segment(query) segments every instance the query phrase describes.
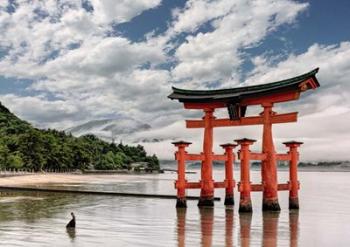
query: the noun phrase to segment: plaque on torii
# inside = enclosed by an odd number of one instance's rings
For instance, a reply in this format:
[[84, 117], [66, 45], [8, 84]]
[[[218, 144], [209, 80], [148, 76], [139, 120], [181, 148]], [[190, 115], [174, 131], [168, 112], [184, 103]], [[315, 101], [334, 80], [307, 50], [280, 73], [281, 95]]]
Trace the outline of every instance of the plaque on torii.
[[[186, 128], [204, 128], [203, 152], [199, 154], [187, 154], [186, 149], [191, 143], [183, 141], [172, 142], [178, 149], [175, 156], [178, 163], [178, 178], [175, 184], [177, 191], [177, 207], [186, 207], [186, 189], [200, 189], [200, 198], [197, 206], [213, 206], [214, 188], [225, 188], [226, 196], [224, 205], [234, 205], [233, 191], [236, 184], [233, 175], [233, 165], [236, 157], [233, 151], [236, 146], [240, 146], [239, 155], [241, 176], [237, 187], [240, 194], [240, 212], [248, 212], [252, 211], [250, 191], [263, 191], [263, 210], [280, 211], [277, 192], [283, 190], [289, 190], [289, 209], [295, 209], [299, 208], [298, 194], [299, 184], [297, 177], [298, 147], [303, 143], [294, 141], [284, 143], [290, 150], [284, 154], [276, 153], [273, 140], [272, 129], [273, 124], [293, 122], [297, 122], [297, 112], [285, 113], [277, 113], [272, 110], [274, 104], [297, 100], [302, 92], [320, 87], [316, 75], [318, 68], [299, 76], [284, 80], [265, 84], [227, 89], [211, 90], [186, 90], [173, 87], [173, 91], [168, 97], [183, 103], [185, 109], [203, 110], [204, 116], [199, 120], [186, 120]], [[249, 147], [256, 141], [246, 138], [238, 140], [233, 143], [223, 144], [224, 154], [213, 154], [213, 127], [247, 126], [248, 125], [263, 125], [262, 148], [261, 153], [251, 152]], [[185, 175], [185, 162], [196, 160], [201, 161], [201, 178], [199, 182], [187, 182]], [[288, 182], [284, 184], [278, 184], [277, 177], [277, 160], [289, 161], [290, 167], [290, 177]], [[251, 184], [250, 179], [250, 160], [261, 160], [261, 168], [262, 184]], [[225, 161], [225, 180], [221, 182], [213, 181], [212, 167], [214, 160]], [[246, 116], [246, 108], [253, 105], [261, 105], [263, 110], [258, 116]], [[217, 119], [214, 114], [216, 108], [227, 108], [229, 118]]]

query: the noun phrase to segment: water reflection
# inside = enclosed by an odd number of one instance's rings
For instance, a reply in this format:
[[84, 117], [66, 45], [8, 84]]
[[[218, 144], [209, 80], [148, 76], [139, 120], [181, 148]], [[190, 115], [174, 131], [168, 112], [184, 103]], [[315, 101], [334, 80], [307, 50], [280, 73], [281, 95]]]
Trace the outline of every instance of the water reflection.
[[74, 228], [66, 228], [67, 235], [68, 235], [72, 242], [73, 242], [76, 236], [76, 229]]
[[233, 206], [227, 206], [225, 210], [225, 246], [228, 247], [232, 247], [233, 245], [233, 231], [234, 215]]
[[277, 245], [278, 222], [279, 218], [280, 212], [263, 212], [263, 229], [262, 246], [267, 247], [276, 247]]
[[293, 211], [293, 210], [289, 212], [289, 222], [290, 240], [290, 247], [297, 247], [298, 245], [299, 227], [299, 211], [297, 210]]
[[[201, 246], [206, 247], [211, 247], [213, 243], [214, 218], [214, 208], [199, 208], [200, 220], [201, 245]], [[179, 247], [184, 247], [186, 240], [186, 209], [182, 208], [177, 208], [177, 241]], [[225, 246], [229, 247], [233, 247], [233, 232], [234, 214], [233, 207], [227, 207], [225, 210]]]
[[[243, 213], [239, 214], [239, 246], [246, 247], [253, 246], [278, 247], [278, 238], [279, 222], [280, 212], [262, 212], [262, 231], [260, 235], [254, 227], [254, 234], [252, 234], [252, 227], [253, 213]], [[214, 208], [199, 208], [200, 218], [201, 247], [211, 247], [213, 244], [213, 237], [214, 231]], [[230, 247], [234, 246], [234, 239], [233, 235], [234, 231], [234, 212], [233, 208], [225, 208], [225, 246]], [[177, 211], [177, 236], [178, 246], [182, 247], [186, 246], [186, 209], [180, 208]], [[289, 211], [289, 231], [290, 247], [298, 247], [298, 235], [299, 213], [298, 211]], [[255, 241], [257, 236], [262, 236], [260, 242], [252, 241], [253, 238]], [[280, 225], [280, 229], [284, 229]]]
[[240, 246], [245, 247], [249, 247], [250, 245], [250, 240], [251, 234], [250, 236], [251, 231], [252, 213], [241, 213], [239, 214], [240, 230]]
[[180, 247], [184, 247], [185, 245], [185, 232], [186, 214], [186, 208], [177, 208], [177, 234], [178, 246]]
[[200, 214], [201, 234], [201, 246], [205, 247], [209, 247], [212, 246], [213, 229], [214, 213], [214, 209], [209, 207], [208, 208], [204, 207], [199, 209]]

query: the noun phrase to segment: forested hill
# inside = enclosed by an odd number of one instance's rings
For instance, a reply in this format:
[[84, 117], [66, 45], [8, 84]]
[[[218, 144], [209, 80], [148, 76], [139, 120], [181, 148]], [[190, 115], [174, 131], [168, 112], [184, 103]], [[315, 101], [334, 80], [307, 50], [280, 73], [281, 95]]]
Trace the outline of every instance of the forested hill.
[[118, 145], [105, 142], [92, 135], [83, 136], [78, 138], [64, 132], [51, 129], [46, 130], [42, 130], [35, 128], [25, 121], [21, 120], [0, 103], [0, 169], [8, 168], [25, 169], [33, 169], [37, 171], [48, 169], [85, 169], [93, 167], [101, 170], [127, 168], [133, 162], [148, 162], [151, 169], [159, 169], [159, 162], [156, 156], [147, 156], [143, 146], [139, 145], [135, 147], [121, 144]]

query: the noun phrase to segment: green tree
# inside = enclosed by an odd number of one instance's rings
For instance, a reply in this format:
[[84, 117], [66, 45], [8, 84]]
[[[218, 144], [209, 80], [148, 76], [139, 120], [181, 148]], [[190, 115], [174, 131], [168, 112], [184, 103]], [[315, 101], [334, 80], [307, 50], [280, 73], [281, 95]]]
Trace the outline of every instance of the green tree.
[[96, 169], [103, 170], [111, 170], [115, 168], [114, 158], [115, 158], [113, 153], [111, 152], [105, 153], [107, 154], [102, 155], [100, 160], [95, 166]]
[[10, 154], [9, 155], [9, 150], [6, 145], [5, 145], [1, 143], [0, 144], [0, 168], [3, 169], [8, 168], [8, 158]]
[[126, 168], [127, 166], [126, 162], [127, 158], [127, 157], [123, 152], [119, 152], [115, 154], [114, 155], [114, 162], [116, 167], [120, 169], [121, 168]]
[[8, 157], [8, 164], [10, 168], [20, 169], [23, 168], [24, 163], [21, 156], [19, 152], [15, 152], [17, 153], [10, 154]]
[[23, 160], [27, 168], [33, 169], [36, 171], [41, 171], [45, 162], [44, 155], [43, 157], [44, 149], [44, 145], [43, 147], [44, 142], [43, 140], [40, 132], [36, 130], [31, 130], [24, 134], [23, 134], [19, 137], [19, 141], [21, 144], [18, 151], [22, 153], [23, 155]]
[[151, 156], [147, 156], [145, 159], [146, 163], [147, 161], [149, 165], [149, 169], [150, 168], [154, 170], [159, 170], [160, 168], [159, 161], [157, 157], [155, 156], [157, 155], [153, 155]]

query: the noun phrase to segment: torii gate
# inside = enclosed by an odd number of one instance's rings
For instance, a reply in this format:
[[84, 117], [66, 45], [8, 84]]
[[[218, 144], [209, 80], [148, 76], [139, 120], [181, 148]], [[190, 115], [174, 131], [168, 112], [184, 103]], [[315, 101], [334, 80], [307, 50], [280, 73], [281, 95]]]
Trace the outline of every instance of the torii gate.
[[[184, 108], [202, 110], [204, 115], [202, 120], [186, 120], [186, 128], [204, 128], [203, 152], [199, 154], [188, 154], [185, 149], [192, 143], [182, 141], [172, 142], [178, 149], [175, 155], [178, 165], [178, 178], [175, 184], [177, 191], [177, 207], [186, 207], [186, 189], [201, 189], [198, 206], [213, 206], [214, 188], [226, 188], [225, 205], [234, 205], [233, 190], [235, 183], [233, 176], [233, 166], [235, 159], [233, 149], [240, 144], [239, 158], [241, 162], [241, 174], [237, 189], [240, 193], [240, 212], [252, 212], [250, 191], [263, 191], [263, 210], [280, 211], [277, 190], [289, 190], [289, 209], [299, 209], [298, 195], [299, 183], [297, 178], [298, 148], [302, 143], [294, 141], [284, 143], [290, 150], [285, 154], [276, 154], [272, 134], [272, 124], [292, 122], [297, 122], [297, 112], [278, 114], [272, 110], [274, 104], [298, 99], [301, 93], [310, 89], [315, 89], [320, 86], [316, 77], [317, 68], [307, 73], [290, 79], [260, 85], [218, 90], [186, 90], [173, 87], [173, 92], [167, 97], [175, 99], [184, 104]], [[263, 125], [262, 153], [252, 153], [249, 148], [256, 140], [246, 139], [235, 140], [237, 144], [230, 143], [221, 145], [225, 151], [223, 155], [213, 154], [213, 127], [247, 126], [247, 125]], [[197, 182], [188, 182], [185, 177], [185, 162], [191, 160], [198, 160], [202, 162], [201, 169], [201, 180]], [[277, 177], [277, 160], [290, 161], [290, 181], [285, 184], [278, 184]], [[262, 160], [261, 172], [262, 184], [251, 184], [250, 179], [250, 160]], [[212, 174], [212, 166], [213, 160], [225, 161], [225, 182], [214, 182]], [[246, 108], [251, 105], [261, 105], [264, 111], [258, 116], [246, 116]], [[227, 108], [230, 117], [226, 119], [215, 119], [214, 112], [216, 108]]]

